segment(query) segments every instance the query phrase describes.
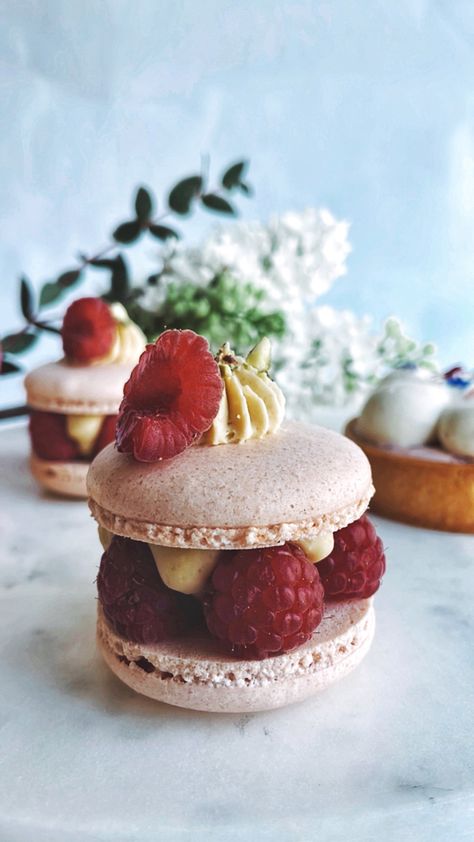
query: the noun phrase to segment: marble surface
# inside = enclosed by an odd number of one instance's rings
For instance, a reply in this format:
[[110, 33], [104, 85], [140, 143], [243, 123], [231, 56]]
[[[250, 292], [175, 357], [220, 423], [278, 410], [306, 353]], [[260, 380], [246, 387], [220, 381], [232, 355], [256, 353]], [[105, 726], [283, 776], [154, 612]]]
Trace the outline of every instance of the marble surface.
[[95, 578], [99, 554], [95, 528], [84, 503], [58, 500], [38, 492], [26, 469], [26, 430], [0, 427], [0, 842], [143, 842], [175, 840], [272, 840], [338, 842], [342, 839], [431, 842], [474, 838], [473, 659], [474, 538], [415, 529], [374, 518], [387, 549], [389, 570], [376, 602], [378, 625], [374, 646], [361, 668], [317, 698], [287, 709], [262, 714], [219, 716], [182, 711], [137, 697], [107, 672], [94, 651]]

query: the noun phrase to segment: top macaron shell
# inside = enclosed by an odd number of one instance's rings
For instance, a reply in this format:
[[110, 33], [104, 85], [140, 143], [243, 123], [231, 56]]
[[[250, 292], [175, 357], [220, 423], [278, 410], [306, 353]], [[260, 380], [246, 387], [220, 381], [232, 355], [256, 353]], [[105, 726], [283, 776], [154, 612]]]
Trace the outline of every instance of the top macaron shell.
[[91, 365], [78, 365], [62, 360], [38, 367], [26, 376], [25, 383], [28, 406], [44, 411], [68, 414], [83, 414], [112, 415], [117, 413], [123, 394], [123, 387], [130, 375], [133, 365], [116, 363]]
[[289, 421], [276, 434], [239, 444], [191, 447], [173, 459], [152, 464], [140, 463], [109, 445], [94, 460], [88, 474], [89, 505], [94, 516], [100, 524], [115, 534], [168, 546], [231, 549], [269, 546], [313, 536], [324, 531], [336, 531], [356, 519], [365, 511], [373, 491], [369, 461], [357, 445], [333, 431]]

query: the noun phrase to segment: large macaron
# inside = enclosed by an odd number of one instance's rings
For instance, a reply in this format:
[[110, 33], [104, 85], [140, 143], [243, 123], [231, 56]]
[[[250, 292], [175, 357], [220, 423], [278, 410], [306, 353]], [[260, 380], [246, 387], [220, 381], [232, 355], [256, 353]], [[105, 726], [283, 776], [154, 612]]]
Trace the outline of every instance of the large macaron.
[[[144, 465], [110, 445], [95, 458], [88, 475], [89, 506], [99, 525], [116, 535], [170, 547], [230, 550], [275, 546], [337, 531], [361, 517], [373, 493], [370, 466], [363, 452], [351, 441], [330, 430], [289, 421], [274, 435], [225, 446], [192, 446], [170, 461]], [[144, 695], [183, 707], [214, 711], [250, 711], [276, 707], [307, 698], [349, 672], [367, 653], [374, 631], [374, 614], [371, 599], [328, 603], [323, 619], [309, 641], [291, 651], [262, 660], [243, 660], [223, 651], [206, 632], [147, 645], [130, 641], [111, 628], [99, 606], [97, 642], [106, 662], [122, 681]]]
[[[61, 495], [83, 498], [87, 497], [86, 478], [88, 468], [95, 449], [94, 444], [100, 441], [101, 432], [106, 435], [105, 420], [115, 418], [122, 398], [124, 384], [130, 375], [133, 364], [114, 363], [88, 366], [72, 364], [65, 360], [59, 360], [39, 367], [28, 374], [25, 379], [27, 402], [36, 423], [38, 418], [43, 427], [35, 438], [32, 421], [30, 428], [32, 435], [31, 470], [38, 482], [46, 489]], [[105, 444], [113, 438], [113, 424], [109, 424], [111, 432], [103, 440]], [[62, 439], [59, 443], [54, 441], [55, 437]]]

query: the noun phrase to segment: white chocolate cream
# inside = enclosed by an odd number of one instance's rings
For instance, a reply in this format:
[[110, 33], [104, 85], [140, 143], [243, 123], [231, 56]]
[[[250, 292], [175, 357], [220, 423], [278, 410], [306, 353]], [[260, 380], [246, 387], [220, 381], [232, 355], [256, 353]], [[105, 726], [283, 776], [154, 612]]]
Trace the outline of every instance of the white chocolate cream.
[[367, 440], [380, 445], [389, 445], [408, 448], [427, 444], [435, 440], [439, 415], [451, 402], [451, 392], [445, 381], [421, 369], [403, 369], [394, 372], [383, 380], [367, 401], [356, 423], [356, 428], [359, 435]]

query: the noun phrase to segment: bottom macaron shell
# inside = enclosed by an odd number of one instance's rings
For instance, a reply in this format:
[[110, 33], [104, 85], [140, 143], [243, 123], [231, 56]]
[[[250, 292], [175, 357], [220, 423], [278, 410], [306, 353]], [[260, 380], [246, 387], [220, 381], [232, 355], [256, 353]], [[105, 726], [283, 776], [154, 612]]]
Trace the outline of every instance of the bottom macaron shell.
[[104, 660], [117, 677], [138, 693], [169, 704], [190, 709], [214, 712], [249, 712], [276, 708], [306, 699], [343, 677], [355, 668], [368, 652], [374, 635], [375, 614], [371, 599], [348, 602], [328, 603], [321, 623], [307, 643], [286, 654], [261, 660], [241, 660], [222, 653], [218, 643], [208, 636], [191, 636], [148, 645], [129, 642], [115, 633], [108, 625], [99, 606], [97, 629], [97, 642]]
[[345, 434], [363, 450], [370, 462], [376, 492], [371, 504], [371, 510], [389, 518], [422, 527], [447, 531], [466, 533], [474, 533], [474, 464], [457, 460], [445, 461], [423, 458], [407, 451], [402, 453], [367, 443], [357, 436], [355, 419], [346, 426]]
[[34, 454], [30, 455], [30, 468], [34, 477], [42, 487], [58, 495], [83, 499], [87, 498], [86, 479], [89, 463], [85, 462], [60, 462], [41, 459]]

